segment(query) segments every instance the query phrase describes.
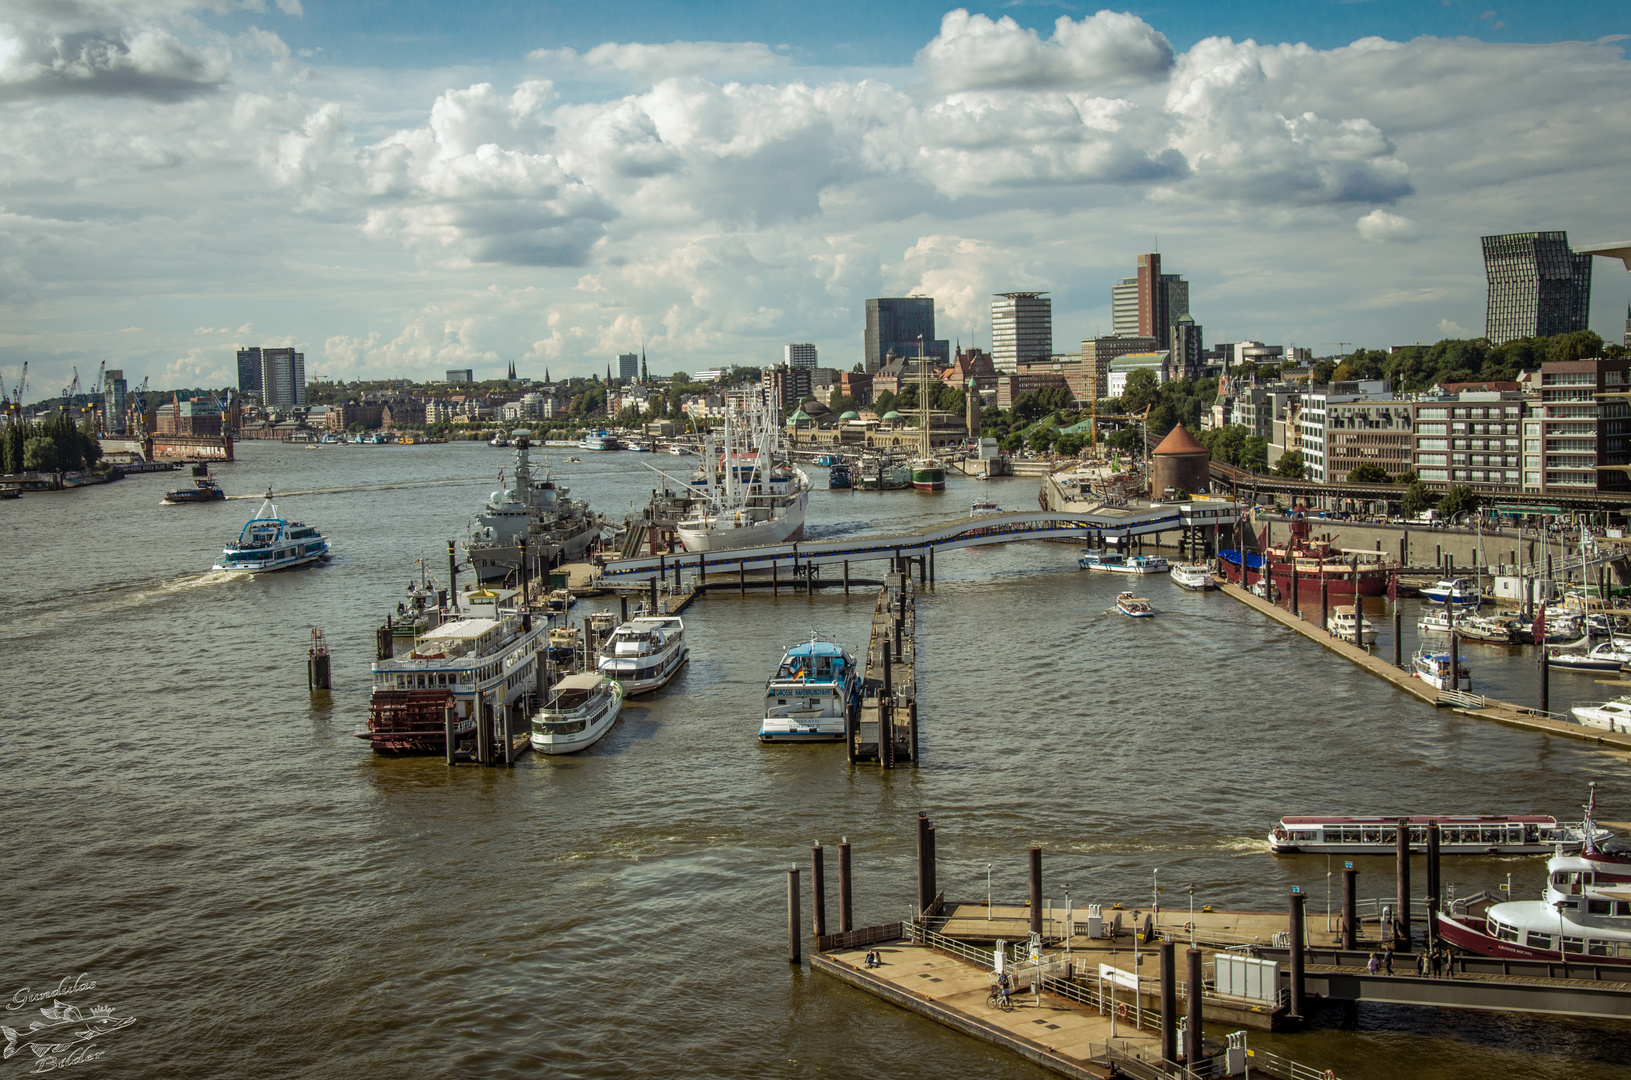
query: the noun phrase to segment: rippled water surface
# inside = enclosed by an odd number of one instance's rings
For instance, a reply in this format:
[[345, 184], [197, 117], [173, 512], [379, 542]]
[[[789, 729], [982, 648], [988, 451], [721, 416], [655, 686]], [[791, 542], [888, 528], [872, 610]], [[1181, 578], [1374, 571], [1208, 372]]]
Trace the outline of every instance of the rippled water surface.
[[[1573, 812], [1595, 779], [1607, 819], [1631, 821], [1631, 787], [1622, 755], [1435, 712], [1223, 596], [1183, 594], [1162, 577], [1142, 584], [1162, 615], [1133, 621], [1109, 611], [1124, 579], [1077, 572], [1073, 546], [1037, 542], [943, 555], [920, 609], [922, 768], [846, 767], [841, 746], [762, 747], [754, 740], [761, 685], [783, 647], [814, 629], [860, 648], [870, 622], [871, 594], [706, 596], [686, 616], [693, 661], [667, 691], [632, 702], [606, 740], [572, 759], [528, 758], [514, 769], [447, 768], [437, 759], [379, 760], [352, 736], [365, 716], [373, 631], [423, 556], [444, 577], [446, 552], [510, 458], [482, 445], [305, 448], [249, 443], [218, 473], [230, 494], [289, 490], [280, 507], [331, 536], [337, 555], [324, 567], [239, 581], [206, 570], [258, 502], [161, 507], [180, 473], [0, 504], [0, 634], [10, 842], [3, 905], [4, 994], [85, 972], [98, 986], [74, 999], [138, 1017], [80, 1071], [125, 1077], [586, 1076], [1043, 1076], [1019, 1060], [783, 962], [785, 869], [817, 841], [854, 843], [858, 924], [902, 918], [912, 895], [912, 816], [926, 808], [939, 825], [940, 881], [951, 897], [984, 898], [988, 864], [998, 898], [1024, 896], [1026, 846], [1044, 846], [1048, 896], [1143, 903], [1157, 868], [1171, 898], [1193, 881], [1199, 903], [1278, 910], [1295, 883], [1322, 920], [1327, 860], [1268, 856], [1261, 838], [1277, 815], [1302, 812]], [[1314, 1033], [1252, 1039], [1347, 1077], [1627, 1076], [1631, 1027], [1369, 1006], [1323, 1019]], [[1011, 509], [1034, 506], [1035, 481], [967, 482], [954, 477], [946, 494], [816, 492], [811, 534], [897, 529], [960, 513], [986, 491]], [[569, 464], [556, 454], [557, 475], [614, 518], [643, 503], [656, 479], [640, 462], [689, 472], [688, 460], [612, 453]], [[1518, 701], [1539, 696], [1527, 652], [1467, 645], [1476, 687]], [[1537, 859], [1454, 859], [1444, 872], [1459, 894], [1512, 880], [1520, 897], [1540, 888]], [[304, 686], [310, 627], [324, 627], [334, 654], [335, 694], [314, 706]], [[1554, 707], [1611, 693], [1585, 677], [1553, 674]], [[1362, 893], [1390, 891], [1391, 860], [1360, 859]], [[33, 1005], [3, 1021], [25, 1028]]]

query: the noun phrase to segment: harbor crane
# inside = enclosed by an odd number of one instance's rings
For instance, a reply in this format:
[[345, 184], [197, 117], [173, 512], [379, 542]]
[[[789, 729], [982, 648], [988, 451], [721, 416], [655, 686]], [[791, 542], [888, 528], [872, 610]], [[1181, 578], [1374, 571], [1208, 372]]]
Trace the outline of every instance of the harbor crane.
[[72, 369], [72, 380], [69, 386], [64, 388], [61, 410], [65, 413], [71, 410], [74, 398], [80, 393], [80, 382], [77, 370], [77, 364]]

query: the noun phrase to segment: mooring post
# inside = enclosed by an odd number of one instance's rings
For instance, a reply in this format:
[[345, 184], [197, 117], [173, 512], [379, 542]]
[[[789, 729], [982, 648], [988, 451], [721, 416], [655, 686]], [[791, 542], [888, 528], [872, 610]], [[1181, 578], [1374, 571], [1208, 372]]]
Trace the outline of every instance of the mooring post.
[[1427, 857], [1427, 921], [1426, 934], [1429, 947], [1437, 940], [1437, 914], [1440, 908], [1442, 893], [1442, 885], [1440, 859], [1440, 827], [1437, 821], [1430, 821], [1427, 827], [1426, 853]]
[[1297, 564], [1294, 559], [1290, 561], [1291, 576], [1290, 581], [1291, 605], [1290, 609], [1292, 614], [1297, 617], [1301, 617], [1300, 608], [1299, 585], [1299, 577]]
[[455, 740], [455, 710], [452, 706], [444, 709], [444, 722], [446, 763], [449, 767], [455, 764], [456, 745]]
[[1040, 846], [1034, 845], [1029, 848], [1029, 883], [1030, 933], [1041, 935], [1043, 929], [1042, 916], [1042, 850]]
[[673, 585], [674, 593], [677, 595], [683, 591], [683, 584], [681, 575], [682, 569], [682, 560], [677, 557], [673, 567], [674, 584]]
[[807, 558], [805, 565], [805, 582], [807, 595], [813, 595], [814, 571], [814, 567], [813, 560]]
[[1305, 914], [1304, 910], [1305, 894], [1295, 890], [1290, 897], [1290, 979], [1291, 985], [1290, 1016], [1301, 1020], [1305, 1014]]
[[648, 577], [650, 614], [655, 615], [658, 609], [658, 582], [656, 576]]
[[1358, 870], [1350, 866], [1343, 869], [1343, 884], [1340, 945], [1343, 950], [1351, 951], [1356, 948], [1357, 936], [1357, 882]]
[[1396, 895], [1394, 940], [1396, 944], [1408, 945], [1411, 940], [1410, 915], [1410, 848], [1409, 827], [1407, 819], [1399, 818], [1396, 827]]
[[313, 644], [309, 650], [308, 665], [308, 682], [309, 692], [331, 691], [331, 664], [323, 633], [320, 628], [314, 628], [313, 633]]
[[918, 717], [915, 696], [907, 704], [911, 761], [915, 766], [918, 762]]
[[779, 577], [778, 566], [779, 560], [773, 555], [771, 560], [773, 595], [779, 595]]
[[856, 750], [858, 715], [859, 707], [845, 709], [846, 762], [853, 765], [856, 760]]
[[1202, 1055], [1203, 1016], [1202, 1009], [1204, 988], [1203, 975], [1203, 954], [1198, 948], [1191, 947], [1186, 950], [1188, 996], [1185, 1035], [1185, 1059], [1188, 1066], [1194, 1070]]
[[898, 613], [893, 620], [895, 654], [898, 656], [903, 656], [902, 645], [903, 619]]
[[801, 931], [799, 871], [796, 866], [791, 866], [788, 871], [787, 913], [788, 917], [788, 960], [790, 964], [801, 964]]
[[937, 828], [931, 823], [928, 829], [928, 883], [929, 905], [933, 906], [935, 899], [939, 894], [937, 879]]
[[849, 595], [850, 589], [849, 560], [843, 560], [843, 587], [844, 595]]
[[1399, 562], [1401, 567], [1408, 566], [1408, 540], [1409, 534], [1408, 530], [1404, 530], [1399, 541]]
[[1549, 655], [1543, 641], [1540, 645], [1540, 708], [1543, 713], [1550, 714], [1549, 687]]
[[813, 936], [817, 939], [817, 946], [819, 951], [819, 938], [826, 936], [824, 876], [824, 849], [818, 840], [812, 847], [812, 894]]
[[[892, 696], [892, 668], [890, 642], [886, 639], [882, 645], [882, 688], [880, 698], [880, 705]], [[880, 714], [880, 725], [883, 719]]]
[[1398, 668], [1403, 669], [1402, 656], [1402, 610], [1396, 604], [1393, 616], [1393, 635], [1394, 665]]
[[698, 558], [697, 571], [696, 590], [699, 595], [704, 594], [706, 587], [706, 574], [707, 570], [706, 557], [705, 553], [699, 553]]
[[526, 536], [521, 536], [518, 543], [520, 568], [519, 573], [524, 611], [530, 610], [530, 582], [531, 568], [528, 561], [528, 544]]
[[626, 595], [620, 595], [619, 599], [620, 603], [620, 624], [628, 622], [628, 599]]
[[[917, 911], [920, 916], [926, 911], [930, 903], [931, 897], [927, 890], [930, 886], [931, 872], [929, 868], [929, 837], [930, 823], [925, 811], [920, 811], [916, 824], [917, 830]], [[885, 737], [880, 727], [880, 741]]]
[[1452, 690], [1461, 691], [1461, 682], [1459, 674], [1459, 634], [1455, 631], [1453, 621], [1452, 628], [1449, 636], [1450, 680]]
[[839, 846], [839, 933], [848, 933], [853, 929], [852, 902], [851, 844], [843, 837]]
[[456, 550], [454, 541], [449, 540], [447, 546], [449, 565], [449, 577], [448, 592], [454, 608], [458, 607]]
[[1160, 1003], [1161, 1013], [1161, 1056], [1166, 1062], [1176, 1063], [1178, 1058], [1175, 944], [1169, 941], [1162, 941], [1159, 948]]
[[928, 573], [928, 581], [931, 586], [935, 583], [935, 549], [931, 546], [928, 551], [927, 559]]
[[745, 560], [738, 559], [738, 572], [739, 594], [745, 596]]
[[1323, 630], [1329, 633], [1329, 608], [1328, 579], [1323, 572], [1320, 579], [1321, 613], [1321, 626]]

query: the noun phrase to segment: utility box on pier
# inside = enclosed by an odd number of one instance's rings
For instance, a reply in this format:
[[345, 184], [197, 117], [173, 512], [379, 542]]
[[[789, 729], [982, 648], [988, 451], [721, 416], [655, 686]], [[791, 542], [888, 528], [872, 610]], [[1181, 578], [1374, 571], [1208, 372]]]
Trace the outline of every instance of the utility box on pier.
[[1106, 936], [1102, 911], [1102, 905], [1093, 904], [1088, 906], [1088, 912], [1085, 923], [1086, 935], [1089, 939], [1100, 939]]
[[1217, 952], [1215, 956], [1215, 988], [1218, 995], [1274, 1003], [1279, 1000], [1279, 966], [1278, 962], [1227, 952]]

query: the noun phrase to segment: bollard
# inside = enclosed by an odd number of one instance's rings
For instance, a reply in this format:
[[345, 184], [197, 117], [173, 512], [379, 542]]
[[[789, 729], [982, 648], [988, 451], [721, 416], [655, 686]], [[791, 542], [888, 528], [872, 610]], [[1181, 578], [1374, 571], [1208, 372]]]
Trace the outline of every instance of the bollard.
[[1402, 656], [1402, 610], [1396, 607], [1393, 616], [1394, 665], [1398, 668], [1403, 669]]
[[1436, 821], [1428, 822], [1426, 847], [1427, 863], [1427, 939], [1430, 946], [1436, 941], [1436, 917], [1441, 904], [1442, 888], [1440, 857], [1440, 827]]
[[928, 551], [927, 561], [928, 573], [928, 583], [932, 586], [935, 582], [935, 549], [931, 546]]
[[1034, 845], [1029, 848], [1029, 892], [1030, 914], [1030, 932], [1040, 936], [1042, 932], [1042, 849], [1038, 846]]
[[1543, 642], [1541, 646], [1540, 669], [1540, 682], [1541, 712], [1550, 714], [1549, 689], [1549, 655]]
[[446, 763], [449, 767], [455, 764], [456, 747], [455, 738], [455, 710], [451, 707], [444, 710], [444, 726]]
[[801, 963], [801, 947], [802, 943], [800, 926], [799, 881], [799, 871], [797, 866], [789, 867], [788, 875], [787, 913], [788, 917], [788, 963], [796, 965]]
[[779, 561], [776, 557], [772, 556], [771, 564], [772, 576], [773, 595], [779, 595], [779, 584], [778, 565]]
[[620, 604], [620, 623], [626, 623], [628, 620], [628, 599], [626, 595], [619, 596]]
[[1322, 572], [1320, 580], [1321, 614], [1321, 628], [1329, 634], [1328, 579]]
[[1349, 951], [1355, 950], [1357, 941], [1357, 869], [1350, 867], [1343, 869], [1343, 890], [1341, 924], [1341, 949]]
[[839, 933], [849, 933], [852, 929], [852, 900], [851, 847], [846, 838], [842, 838], [839, 848]]
[[1203, 1018], [1202, 1011], [1204, 986], [1203, 979], [1203, 956], [1199, 949], [1192, 947], [1186, 951], [1188, 993], [1185, 1038], [1185, 1062], [1191, 1069], [1195, 1068], [1203, 1053]]
[[[929, 840], [930, 823], [925, 812], [920, 811], [917, 821], [917, 913], [921, 916], [929, 906], [933, 896], [928, 892], [932, 875], [930, 867]], [[880, 743], [886, 738], [881, 723], [879, 737]]]
[[1178, 1060], [1175, 952], [1175, 944], [1169, 941], [1163, 941], [1159, 948], [1160, 1001], [1161, 1017], [1161, 1055], [1163, 1060], [1174, 1063]]
[[1453, 628], [1453, 621], [1449, 639], [1449, 657], [1451, 690], [1461, 691], [1459, 671], [1459, 635]]
[[824, 849], [818, 840], [812, 847], [812, 896], [813, 936], [817, 939], [817, 945], [819, 950], [819, 938], [826, 936], [825, 915], [824, 867]]
[[844, 595], [849, 595], [850, 589], [849, 560], [843, 560], [843, 587]]
[[1407, 819], [1400, 818], [1396, 825], [1396, 896], [1394, 940], [1396, 944], [1408, 945], [1411, 941], [1410, 922], [1410, 866], [1409, 831]]
[[1305, 896], [1300, 891], [1290, 894], [1290, 984], [1291, 996], [1289, 1016], [1301, 1020], [1305, 1014], [1305, 991], [1304, 987], [1305, 961], [1305, 925], [1304, 908]]

